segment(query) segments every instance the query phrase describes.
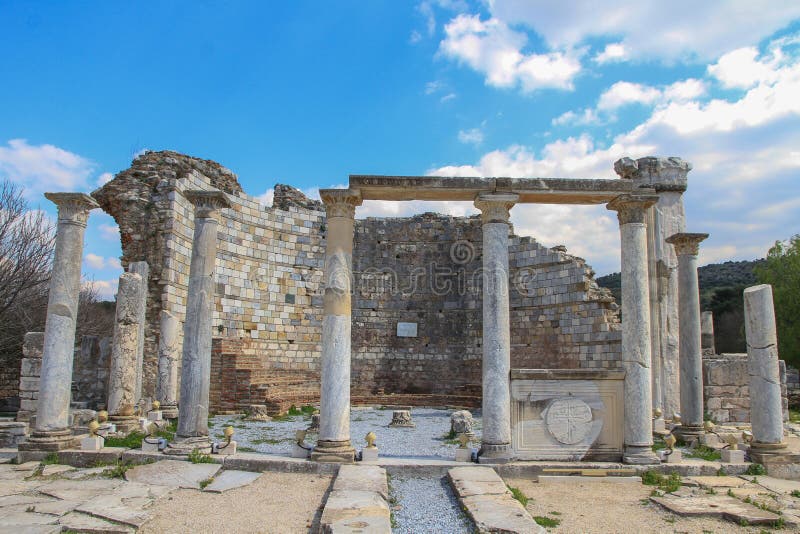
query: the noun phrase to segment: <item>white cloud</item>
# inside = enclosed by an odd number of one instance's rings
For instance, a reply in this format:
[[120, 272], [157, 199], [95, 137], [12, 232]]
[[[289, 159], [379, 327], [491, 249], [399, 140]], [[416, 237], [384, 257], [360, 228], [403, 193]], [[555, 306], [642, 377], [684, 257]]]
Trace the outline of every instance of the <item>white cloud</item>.
[[629, 57], [629, 52], [624, 44], [620, 43], [612, 43], [606, 45], [603, 51], [598, 54], [592, 59], [600, 65], [608, 63], [624, 61]]
[[114, 300], [118, 286], [118, 279], [112, 279], [110, 280], [84, 280], [81, 284], [85, 287], [92, 287], [101, 300]]
[[554, 49], [565, 49], [578, 46], [594, 38], [617, 37], [614, 44], [623, 46], [632, 58], [652, 58], [670, 61], [681, 59], [712, 60], [731, 49], [752, 45], [770, 36], [800, 15], [800, 4], [794, 0], [772, 0], [766, 3], [749, 0], [729, 0], [725, 2], [698, 2], [694, 0], [674, 0], [670, 2], [646, 1], [633, 3], [622, 0], [607, 0], [600, 4], [593, 0], [545, 0], [533, 2], [526, 0], [491, 0], [488, 5], [492, 16], [509, 25], [524, 25], [536, 31]]
[[454, 93], [448, 93], [440, 98], [440, 102], [444, 103], [445, 102], [449, 101], [456, 98], [458, 96]]
[[259, 203], [270, 208], [273, 204], [274, 194], [274, 189], [270, 188], [262, 194], [255, 197]]
[[0, 146], [0, 178], [5, 178], [24, 187], [26, 197], [38, 200], [44, 191], [81, 191], [89, 188], [89, 180], [95, 165], [89, 160], [76, 154], [49, 144], [31, 145], [24, 139], [11, 139], [6, 146]]
[[435, 93], [443, 89], [444, 85], [441, 81], [436, 80], [426, 83], [425, 90], [425, 95], [430, 95]]
[[409, 37], [409, 41], [411, 44], [415, 44], [421, 41], [422, 37], [421, 33], [416, 30], [413, 30], [410, 35]]
[[100, 175], [97, 180], [96, 187], [100, 187], [112, 180], [114, 177], [113, 173], [107, 172], [105, 172]]
[[114, 241], [118, 241], [120, 237], [119, 232], [119, 227], [116, 225], [106, 224], [104, 223], [99, 225], [99, 230], [102, 237], [106, 240]]
[[632, 82], [621, 81], [614, 84], [600, 96], [597, 106], [599, 110], [615, 110], [625, 105], [637, 103], [640, 104], [650, 104], [655, 102], [662, 96], [661, 91], [652, 87]]
[[757, 59], [759, 55], [758, 49], [754, 47], [747, 47], [734, 50], [725, 54], [714, 64], [708, 67], [708, 73], [718, 79], [724, 87], [731, 88], [748, 89], [760, 83], [774, 83], [777, 79], [777, 72], [786, 59], [779, 48], [773, 49], [771, 55], [761, 60]]
[[571, 125], [588, 125], [599, 124], [603, 122], [594, 109], [586, 108], [577, 113], [570, 110], [555, 118], [551, 121], [554, 126]]
[[466, 144], [470, 144], [479, 145], [483, 142], [484, 138], [484, 132], [479, 128], [474, 128], [466, 130], [460, 130], [458, 133], [458, 138], [459, 142]]
[[84, 263], [90, 268], [98, 270], [108, 268], [122, 270], [121, 264], [118, 258], [112, 257], [105, 258], [105, 257], [91, 253], [87, 253], [84, 257]]
[[581, 67], [577, 52], [552, 52], [541, 54], [526, 54], [521, 51], [526, 45], [528, 39], [526, 34], [511, 29], [501, 20], [494, 18], [482, 21], [478, 15], [461, 15], [451, 20], [445, 27], [445, 38], [440, 42], [439, 53], [447, 57], [466, 64], [475, 70], [484, 74], [486, 83], [493, 86], [509, 88], [519, 86], [525, 93], [544, 88], [572, 89], [574, 77], [580, 72]]

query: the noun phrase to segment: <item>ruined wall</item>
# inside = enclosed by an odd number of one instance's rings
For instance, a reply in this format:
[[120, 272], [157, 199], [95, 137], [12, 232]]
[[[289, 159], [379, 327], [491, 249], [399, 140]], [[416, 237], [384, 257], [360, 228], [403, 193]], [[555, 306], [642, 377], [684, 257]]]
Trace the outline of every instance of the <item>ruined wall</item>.
[[19, 401], [19, 383], [20, 359], [17, 353], [0, 354], [0, 412], [8, 410], [14, 410], [18, 407]]
[[[217, 258], [212, 367], [212, 411], [233, 411], [249, 404], [265, 404], [281, 409], [288, 402], [299, 404], [318, 397], [322, 308], [321, 283], [325, 244], [325, 215], [321, 205], [290, 186], [276, 185], [273, 207], [265, 207], [242, 191], [233, 173], [215, 163], [168, 152], [151, 152], [138, 157], [130, 168], [92, 194], [120, 225], [124, 263], [145, 260], [150, 266], [143, 390], [146, 397], [155, 394], [159, 316], [162, 309], [184, 320], [193, 229], [193, 207], [184, 197], [184, 191], [220, 189], [228, 193], [233, 208], [222, 210]], [[369, 219], [357, 222], [354, 245], [353, 352], [353, 400], [367, 401], [381, 394], [442, 395], [473, 402], [480, 397], [481, 323], [481, 227], [479, 219], [428, 214], [406, 219]], [[618, 312], [612, 298], [593, 282], [593, 273], [582, 259], [569, 256], [563, 248], [549, 249], [528, 238], [512, 237], [509, 250], [512, 282], [512, 365], [519, 367], [562, 368], [616, 368], [620, 350]], [[417, 337], [397, 337], [397, 322], [417, 322]]]

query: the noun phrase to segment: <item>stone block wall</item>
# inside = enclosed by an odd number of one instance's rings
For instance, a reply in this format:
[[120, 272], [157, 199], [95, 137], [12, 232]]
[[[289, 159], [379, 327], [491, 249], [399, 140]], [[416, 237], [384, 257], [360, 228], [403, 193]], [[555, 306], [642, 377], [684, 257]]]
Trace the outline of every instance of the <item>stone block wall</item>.
[[[706, 414], [716, 423], [750, 423], [750, 415], [749, 376], [747, 366], [747, 354], [741, 353], [727, 353], [716, 355], [704, 355], [703, 360], [703, 369], [704, 403]], [[784, 420], [788, 420], [788, 404], [786, 384], [786, 369], [785, 362], [781, 360], [780, 365], [781, 388], [784, 411]]]
[[12, 410], [18, 408], [19, 398], [19, 389], [18, 391], [19, 382], [20, 360], [18, 354], [0, 354], [0, 412], [7, 410]]
[[112, 338], [108, 337], [88, 336], [82, 337], [80, 342], [75, 351], [73, 365], [72, 402], [85, 404], [85, 407], [96, 410], [106, 407], [108, 396], [108, 385], [109, 379]]
[[37, 408], [39, 385], [44, 338], [44, 332], [30, 332], [25, 334], [23, 345], [23, 356], [20, 366], [19, 392], [20, 398], [20, 409], [17, 414], [17, 420], [27, 422], [36, 412]]

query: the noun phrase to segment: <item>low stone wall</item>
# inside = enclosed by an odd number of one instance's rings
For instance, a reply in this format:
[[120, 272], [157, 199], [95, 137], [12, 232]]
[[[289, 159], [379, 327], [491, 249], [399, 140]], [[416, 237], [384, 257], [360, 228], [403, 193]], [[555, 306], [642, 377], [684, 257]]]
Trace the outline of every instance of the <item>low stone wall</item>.
[[19, 383], [20, 409], [17, 414], [17, 421], [29, 422], [36, 412], [38, 399], [39, 385], [44, 337], [44, 332], [29, 332], [24, 336], [23, 355], [20, 366], [20, 379]]
[[[716, 423], [750, 423], [750, 413], [749, 378], [747, 366], [747, 354], [737, 353], [704, 356], [703, 365], [704, 402], [706, 414]], [[786, 371], [785, 362], [781, 360], [780, 364], [784, 413], [784, 420], [788, 420], [788, 402], [786, 394]]]

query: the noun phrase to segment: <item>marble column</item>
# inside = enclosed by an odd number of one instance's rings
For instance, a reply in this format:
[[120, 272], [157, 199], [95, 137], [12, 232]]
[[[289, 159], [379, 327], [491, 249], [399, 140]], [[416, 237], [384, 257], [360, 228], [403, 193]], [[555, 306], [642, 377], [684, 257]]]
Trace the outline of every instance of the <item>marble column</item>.
[[608, 203], [607, 208], [618, 212], [621, 237], [622, 327], [622, 364], [626, 374], [624, 382], [624, 443], [623, 462], [633, 464], [654, 464], [660, 462], [652, 450], [652, 424], [650, 311], [647, 248], [647, 233], [645, 221], [646, 210], [656, 202], [657, 195], [623, 195]]
[[81, 193], [45, 193], [45, 197], [58, 206], [58, 217], [56, 239], [49, 293], [35, 427], [27, 442], [19, 446], [20, 451], [53, 451], [67, 448], [74, 444], [69, 418], [76, 323], [79, 296], [84, 234], [90, 210], [100, 207], [91, 196]]
[[704, 353], [714, 354], [716, 353], [715, 348], [714, 327], [713, 320], [713, 312], [709, 311], [705, 311], [701, 313], [701, 346]]
[[751, 455], [755, 461], [760, 461], [764, 454], [780, 450], [786, 447], [783, 437], [783, 413], [776, 328], [772, 289], [771, 285], [763, 284], [746, 288], [744, 292], [744, 309], [748, 364], [751, 421], [753, 436]]
[[141, 276], [143, 282], [140, 287], [140, 291], [137, 297], [137, 309], [139, 324], [139, 331], [135, 383], [135, 398], [136, 404], [140, 406], [142, 414], [145, 414], [149, 406], [141, 406], [143, 402], [142, 393], [145, 332], [146, 318], [146, 312], [149, 277], [149, 266], [146, 261], [131, 262], [128, 266], [128, 272], [135, 273]]
[[183, 336], [183, 343], [179, 413], [175, 441], [168, 446], [164, 453], [171, 454], [187, 454], [196, 449], [203, 453], [210, 452], [210, 441], [208, 437], [209, 393], [210, 382], [213, 312], [215, 289], [214, 277], [219, 225], [218, 218], [220, 209], [231, 207], [225, 193], [218, 191], [188, 191], [183, 194], [195, 206], [194, 231]]
[[324, 310], [322, 334], [320, 426], [318, 441], [312, 453], [312, 460], [334, 462], [353, 462], [355, 453], [350, 440], [351, 327], [352, 256], [355, 208], [362, 202], [359, 190], [329, 189], [319, 191], [325, 205], [327, 230], [324, 275]]
[[510, 345], [509, 272], [508, 250], [510, 210], [518, 200], [518, 194], [495, 194], [481, 193], [475, 200], [475, 206], [481, 211], [483, 239], [483, 322], [482, 399], [482, 441], [479, 456], [481, 463], [509, 461], [513, 454], [511, 442]]
[[117, 294], [116, 315], [113, 337], [109, 379], [108, 402], [107, 408], [110, 421], [116, 425], [118, 431], [128, 433], [138, 427], [138, 418], [135, 413], [136, 397], [137, 355], [140, 337], [140, 317], [139, 308], [140, 296], [144, 282], [139, 274], [127, 272], [120, 275]]
[[673, 245], [678, 259], [679, 311], [679, 343], [681, 424], [676, 431], [687, 443], [703, 434], [704, 412], [700, 311], [697, 263], [700, 243], [709, 236], [704, 233], [677, 233], [667, 238], [666, 242]]
[[177, 318], [166, 310], [162, 310], [160, 320], [157, 398], [160, 402], [163, 416], [168, 419], [178, 418], [178, 364], [180, 347], [178, 336], [180, 324]]

